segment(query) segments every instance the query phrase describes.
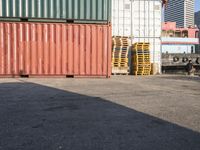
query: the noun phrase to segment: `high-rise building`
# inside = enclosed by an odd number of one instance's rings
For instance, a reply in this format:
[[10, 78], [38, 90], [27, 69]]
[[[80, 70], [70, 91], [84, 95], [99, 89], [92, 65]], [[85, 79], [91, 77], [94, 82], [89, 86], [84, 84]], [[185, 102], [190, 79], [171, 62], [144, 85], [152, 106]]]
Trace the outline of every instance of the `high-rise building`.
[[200, 11], [199, 11], [195, 13], [195, 25], [197, 25], [200, 29]]
[[165, 11], [165, 22], [175, 22], [177, 23], [177, 27], [183, 27], [194, 26], [194, 0], [169, 0], [168, 5]]
[[[200, 11], [199, 11], [195, 13], [195, 25], [197, 25], [200, 30]], [[197, 53], [200, 53], [200, 43], [197, 47], [198, 51]], [[200, 41], [200, 31], [199, 33], [199, 43]]]

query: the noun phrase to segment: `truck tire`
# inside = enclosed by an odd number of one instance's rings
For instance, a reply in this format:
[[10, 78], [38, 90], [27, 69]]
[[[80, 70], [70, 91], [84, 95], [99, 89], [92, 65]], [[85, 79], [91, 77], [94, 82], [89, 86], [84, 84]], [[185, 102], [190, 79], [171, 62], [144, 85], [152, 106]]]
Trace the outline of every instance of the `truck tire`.
[[183, 57], [182, 62], [185, 63], [189, 61], [190, 60], [186, 57]]
[[176, 55], [173, 59], [174, 62], [178, 62], [179, 61], [179, 57], [176, 57]]

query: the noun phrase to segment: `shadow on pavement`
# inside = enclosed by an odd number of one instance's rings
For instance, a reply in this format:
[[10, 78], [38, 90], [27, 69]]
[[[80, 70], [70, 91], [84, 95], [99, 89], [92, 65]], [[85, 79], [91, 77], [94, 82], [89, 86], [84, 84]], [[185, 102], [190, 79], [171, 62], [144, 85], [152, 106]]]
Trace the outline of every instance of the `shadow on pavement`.
[[200, 133], [179, 126], [174, 124], [122, 106], [97, 97], [92, 97], [48, 87], [30, 83], [8, 83], [6, 84], [0, 84], [0, 150], [199, 150], [200, 146]]

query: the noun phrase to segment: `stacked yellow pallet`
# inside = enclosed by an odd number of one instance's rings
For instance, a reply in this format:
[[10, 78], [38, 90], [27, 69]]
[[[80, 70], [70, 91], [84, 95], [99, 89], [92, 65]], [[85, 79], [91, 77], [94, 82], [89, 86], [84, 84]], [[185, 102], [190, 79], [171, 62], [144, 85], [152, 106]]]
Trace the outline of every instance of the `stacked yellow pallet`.
[[129, 38], [128, 37], [124, 37], [117, 36], [113, 37], [112, 42], [113, 43], [112, 48], [112, 73], [115, 74], [129, 74], [128, 57], [129, 50], [130, 46]]
[[132, 54], [132, 64], [133, 68], [132, 69], [134, 75], [150, 75], [151, 71], [150, 53], [150, 44], [148, 43], [136, 43], [133, 45]]

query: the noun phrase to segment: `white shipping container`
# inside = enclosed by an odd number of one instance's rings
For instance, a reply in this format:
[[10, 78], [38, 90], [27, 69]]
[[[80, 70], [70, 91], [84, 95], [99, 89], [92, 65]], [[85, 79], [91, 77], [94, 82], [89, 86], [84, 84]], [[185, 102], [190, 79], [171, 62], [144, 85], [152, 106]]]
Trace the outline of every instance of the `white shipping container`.
[[116, 36], [129, 36], [137, 38], [144, 37], [153, 37], [160, 38], [161, 36], [161, 31], [162, 11], [162, 4], [161, 0], [112, 0], [112, 17], [113, 35]]
[[112, 28], [113, 28], [112, 32], [113, 36], [126, 36], [131, 37], [132, 41], [133, 44], [137, 42], [149, 42], [151, 46], [151, 63], [159, 64], [157, 69], [161, 74], [161, 36], [162, 14], [162, 4], [161, 0], [112, 0]]

